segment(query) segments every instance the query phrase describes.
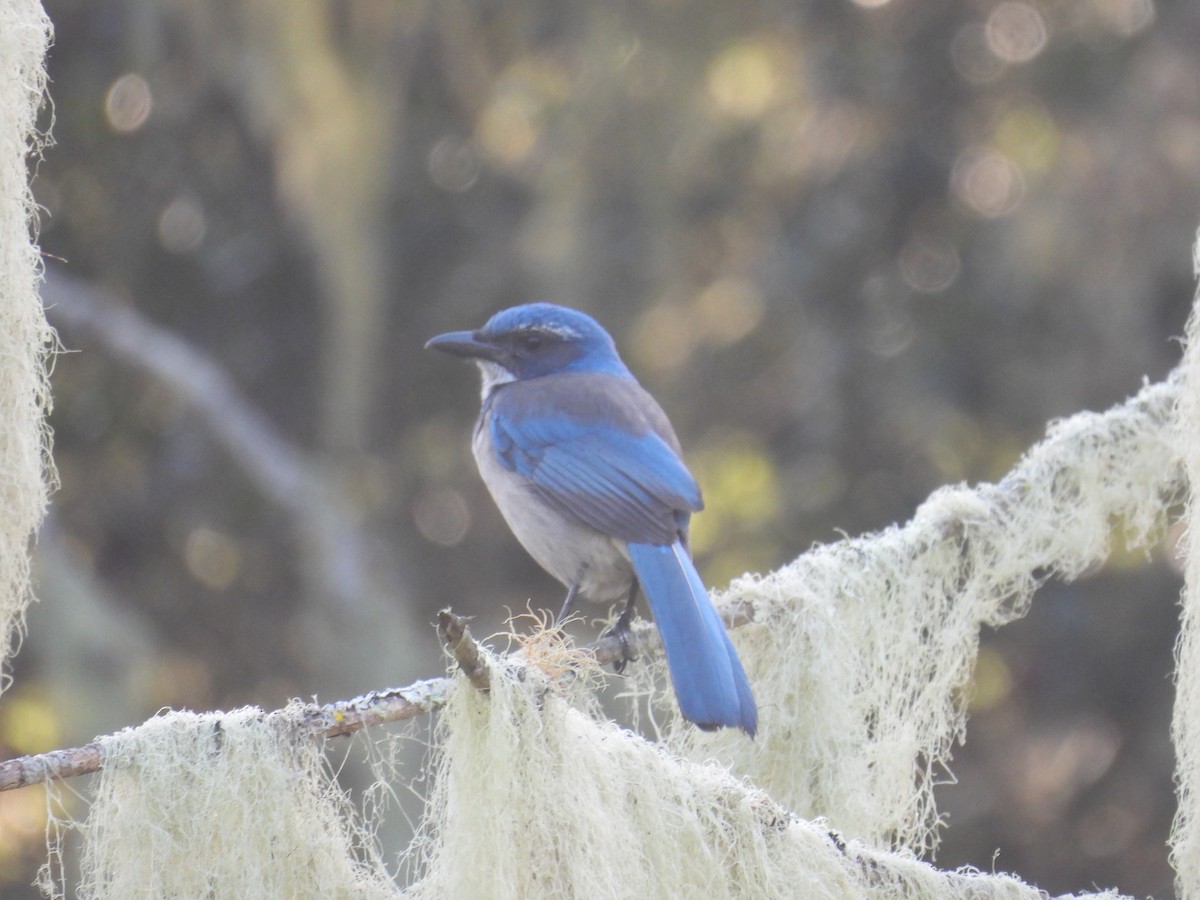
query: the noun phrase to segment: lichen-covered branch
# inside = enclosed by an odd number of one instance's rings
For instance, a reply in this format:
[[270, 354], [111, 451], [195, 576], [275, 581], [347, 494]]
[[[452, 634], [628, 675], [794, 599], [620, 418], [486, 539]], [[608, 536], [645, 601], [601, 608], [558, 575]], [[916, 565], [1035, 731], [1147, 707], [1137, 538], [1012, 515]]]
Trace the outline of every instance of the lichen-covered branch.
[[[1037, 491], [1059, 490], [1067, 478], [1063, 467], [1072, 459], [1084, 459], [1090, 466], [1111, 456], [1113, 466], [1143, 446], [1154, 448], [1156, 480], [1153, 485], [1130, 479], [1111, 488], [1111, 503], [1128, 493], [1131, 508], [1145, 519], [1155, 503], [1161, 509], [1178, 498], [1186, 483], [1179, 467], [1170, 465], [1173, 418], [1180, 391], [1180, 378], [1177, 372], [1161, 383], [1147, 386], [1138, 396], [1106, 413], [1084, 413], [1056, 424], [1047, 440], [1031, 449], [1009, 476], [996, 485], [957, 489], [951, 504], [943, 497], [934, 510], [932, 498], [905, 527], [810, 551], [775, 575], [734, 585], [719, 605], [726, 624], [733, 629], [754, 622], [769, 622], [771, 633], [787, 626], [778, 619], [785, 606], [793, 617], [802, 601], [793, 596], [778, 598], [772, 581], [800, 566], [810, 593], [820, 583], [810, 570], [833, 551], [838, 558], [824, 561], [842, 566], [841, 593], [848, 592], [847, 558], [853, 557], [856, 571], [875, 570], [897, 552], [894, 545], [924, 548], [922, 557], [947, 553], [970, 560], [987, 534], [993, 542], [1020, 517], [1009, 519], [1011, 508], [1027, 504]], [[401, 688], [378, 691], [328, 705], [304, 706], [300, 726], [317, 738], [349, 734], [374, 724], [409, 719], [441, 707], [451, 679], [432, 678]], [[0, 762], [0, 791], [96, 771], [103, 762], [99, 743]], [[439, 617], [439, 633], [472, 685], [487, 692], [492, 678], [479, 645], [468, 635], [466, 620], [445, 609]], [[654, 627], [645, 621], [635, 624], [632, 640], [635, 654], [652, 660], [659, 645]], [[614, 638], [603, 638], [581, 649], [602, 665], [621, 658], [621, 647]], [[1080, 523], [1103, 544], [1098, 531], [1109, 529], [1108, 506], [1101, 507], [1103, 521]], [[1005, 514], [991, 531], [982, 527], [981, 516], [988, 511]], [[908, 550], [889, 565], [916, 565]], [[969, 626], [977, 628], [982, 609], [971, 612]], [[1037, 583], [1033, 572], [1024, 573], [1030, 587]], [[836, 702], [844, 707], [848, 696], [839, 692]], [[1089, 550], [1076, 566], [1097, 555]], [[1038, 556], [1036, 567], [1054, 563]], [[818, 696], [810, 695], [807, 701], [816, 707]], [[831, 603], [836, 590], [820, 602]], [[1139, 529], [1150, 528], [1148, 519]]]
[[[405, 687], [373, 691], [354, 698], [323, 705], [313, 704], [297, 707], [295, 726], [317, 739], [350, 735], [365, 728], [389, 722], [405, 721], [429, 712], [443, 705], [450, 682], [449, 678], [432, 678], [419, 681]], [[0, 762], [0, 792], [96, 772], [104, 763], [102, 743], [97, 741], [82, 746], [16, 758]], [[291, 708], [263, 714], [277, 716], [292, 715]]]

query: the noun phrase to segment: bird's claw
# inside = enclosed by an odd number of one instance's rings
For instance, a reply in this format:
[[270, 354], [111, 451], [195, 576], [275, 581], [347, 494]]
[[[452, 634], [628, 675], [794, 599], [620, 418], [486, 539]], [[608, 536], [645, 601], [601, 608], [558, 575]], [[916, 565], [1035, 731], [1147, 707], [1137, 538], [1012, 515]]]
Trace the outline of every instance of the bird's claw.
[[602, 638], [615, 638], [620, 648], [620, 656], [612, 663], [614, 672], [618, 674], [623, 673], [629, 662], [637, 660], [637, 656], [633, 653], [632, 634], [629, 621], [630, 616], [623, 612], [618, 618], [614, 624], [601, 633]]

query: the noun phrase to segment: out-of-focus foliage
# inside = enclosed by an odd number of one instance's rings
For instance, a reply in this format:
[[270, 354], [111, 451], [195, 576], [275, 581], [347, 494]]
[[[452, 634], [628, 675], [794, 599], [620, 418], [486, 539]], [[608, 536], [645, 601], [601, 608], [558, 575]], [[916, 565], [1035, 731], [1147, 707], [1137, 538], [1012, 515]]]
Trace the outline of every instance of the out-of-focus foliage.
[[[1051, 417], [1110, 405], [1171, 368], [1192, 289], [1190, 255], [1200, 196], [1200, 6], [1165, 0], [842, 0], [740, 4], [292, 0], [288, 2], [45, 0], [58, 34], [50, 62], [55, 140], [34, 181], [49, 264], [104, 288], [216, 359], [256, 407], [327, 472], [369, 536], [378, 585], [425, 654], [382, 647], [315, 586], [293, 523], [213, 439], [210, 425], [160, 384], [68, 330], [54, 376], [56, 453], [63, 481], [43, 544], [43, 592], [16, 675], [33, 715], [16, 731], [0, 717], [0, 744], [15, 753], [40, 719], [71, 743], [143, 718], [164, 704], [205, 708], [380, 687], [428, 674], [440, 665], [429, 619], [442, 604], [479, 614], [481, 634], [501, 626], [504, 606], [557, 605], [561, 592], [518, 548], [478, 483], [467, 443], [476, 400], [475, 375], [420, 350], [430, 334], [474, 325], [505, 304], [544, 298], [587, 308], [611, 329], [635, 370], [672, 416], [709, 502], [694, 524], [699, 562], [710, 583], [784, 562], [812, 543], [901, 521], [940, 483], [998, 478]], [[1171, 893], [1164, 841], [1173, 807], [1168, 723], [1177, 577], [1159, 561], [1044, 590], [1031, 618], [987, 639], [974, 692], [976, 716], [943, 804], [950, 818], [939, 863], [1008, 868], [1054, 893], [1102, 885], [1162, 897]], [[17, 794], [0, 803], [0, 880], [16, 897], [40, 841]]]

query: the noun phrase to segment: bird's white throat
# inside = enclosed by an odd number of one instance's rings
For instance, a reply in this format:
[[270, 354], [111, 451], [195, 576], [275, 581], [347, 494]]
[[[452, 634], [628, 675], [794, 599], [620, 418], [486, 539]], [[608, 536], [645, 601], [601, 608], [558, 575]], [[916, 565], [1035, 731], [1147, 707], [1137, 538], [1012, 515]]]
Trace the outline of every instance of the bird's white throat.
[[487, 398], [496, 387], [514, 381], [515, 377], [510, 371], [494, 361], [479, 359], [475, 360], [482, 376], [482, 387], [481, 392], [483, 399]]

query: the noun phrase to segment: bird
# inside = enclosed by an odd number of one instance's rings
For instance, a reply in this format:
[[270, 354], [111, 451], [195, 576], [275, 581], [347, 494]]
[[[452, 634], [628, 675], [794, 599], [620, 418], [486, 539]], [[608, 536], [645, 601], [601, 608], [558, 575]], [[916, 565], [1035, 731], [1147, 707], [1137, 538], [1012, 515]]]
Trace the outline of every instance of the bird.
[[481, 477], [512, 532], [535, 561], [568, 589], [557, 621], [561, 622], [579, 597], [600, 603], [625, 603], [610, 632], [620, 638], [624, 661], [629, 660], [629, 628], [639, 587], [657, 624], [681, 715], [705, 731], [734, 726], [753, 738], [758, 726], [757, 706], [742, 663], [692, 561], [689, 543], [689, 518], [703, 507], [701, 489], [684, 463], [678, 439], [664, 411], [624, 364], [610, 334], [589, 314], [564, 306], [539, 301], [503, 309], [476, 330], [448, 332], [430, 339], [425, 346], [476, 363], [482, 377], [480, 412], [473, 431], [472, 449]]

